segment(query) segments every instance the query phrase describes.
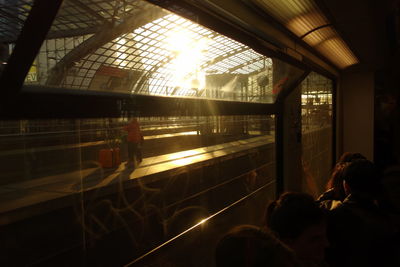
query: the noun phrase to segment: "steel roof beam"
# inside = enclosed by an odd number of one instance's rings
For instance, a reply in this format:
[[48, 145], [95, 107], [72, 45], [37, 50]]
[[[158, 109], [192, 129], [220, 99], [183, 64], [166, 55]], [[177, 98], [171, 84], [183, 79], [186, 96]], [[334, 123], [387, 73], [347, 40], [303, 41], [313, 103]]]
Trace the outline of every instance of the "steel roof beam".
[[113, 27], [108, 24], [105, 24], [103, 29], [95, 34], [72, 50], [61, 59], [50, 71], [46, 84], [49, 85], [56, 86], [60, 85], [70, 68], [74, 66], [74, 63], [79, 61], [89, 54], [110, 41], [143, 25], [166, 15], [166, 12], [161, 12], [158, 7], [148, 6], [146, 9], [137, 11], [120, 24]]

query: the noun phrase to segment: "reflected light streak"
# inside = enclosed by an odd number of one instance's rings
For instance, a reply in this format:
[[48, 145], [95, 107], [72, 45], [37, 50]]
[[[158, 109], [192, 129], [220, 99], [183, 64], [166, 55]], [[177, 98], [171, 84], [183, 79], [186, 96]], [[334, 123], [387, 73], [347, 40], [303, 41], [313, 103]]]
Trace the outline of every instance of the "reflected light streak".
[[180, 159], [178, 158], [188, 157], [198, 154], [198, 151], [194, 150], [187, 150], [189, 151], [184, 151], [172, 154], [173, 155], [168, 155], [167, 159], [169, 160]]
[[205, 155], [198, 155], [190, 157], [175, 160], [170, 163], [177, 166], [183, 166], [195, 163], [195, 162], [200, 160], [204, 160]]
[[215, 106], [211, 101], [208, 101], [206, 102], [208, 110], [211, 115], [215, 115], [217, 114], [217, 110]]
[[146, 136], [145, 135], [144, 140], [146, 140], [161, 138], [165, 138], [177, 136], [188, 135], [197, 135], [197, 131], [189, 131], [187, 132], [182, 132], [173, 134], [169, 134], [153, 135]]
[[238, 76], [236, 76], [226, 84], [220, 89], [220, 91], [227, 92], [233, 92], [237, 84]]
[[125, 267], [130, 266], [140, 261], [147, 256], [150, 255], [161, 248], [177, 239], [198, 227], [205, 222], [209, 221], [215, 217], [231, 209], [237, 205], [252, 197], [253, 197], [270, 186], [276, 182], [272, 181], [268, 183], [248, 194], [242, 198], [221, 209], [217, 212], [210, 216], [202, 220], [198, 223], [194, 225], [162, 244], [146, 253], [127, 264], [123, 266]]
[[196, 225], [200, 225], [205, 223], [207, 221], [207, 217], [206, 219], [203, 219], [199, 221]]

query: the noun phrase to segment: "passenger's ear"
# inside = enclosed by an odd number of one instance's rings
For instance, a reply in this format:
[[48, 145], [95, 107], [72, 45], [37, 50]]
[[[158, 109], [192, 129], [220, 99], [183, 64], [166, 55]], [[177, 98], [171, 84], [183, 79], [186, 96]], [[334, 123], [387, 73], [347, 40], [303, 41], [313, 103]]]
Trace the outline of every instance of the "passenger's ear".
[[347, 196], [351, 193], [351, 189], [344, 179], [343, 181], [343, 186], [346, 196]]

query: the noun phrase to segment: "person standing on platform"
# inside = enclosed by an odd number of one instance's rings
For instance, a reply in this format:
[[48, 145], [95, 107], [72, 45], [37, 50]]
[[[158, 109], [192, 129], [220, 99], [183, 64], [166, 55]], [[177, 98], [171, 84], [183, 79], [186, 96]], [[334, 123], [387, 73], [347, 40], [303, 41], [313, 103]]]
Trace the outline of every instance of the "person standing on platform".
[[127, 163], [131, 163], [135, 164], [135, 160], [136, 158], [136, 163], [140, 163], [142, 160], [142, 155], [141, 146], [144, 140], [143, 136], [141, 132], [139, 123], [136, 118], [132, 118], [129, 123], [128, 125], [124, 126], [123, 130], [127, 131], [127, 136], [128, 154], [128, 158]]

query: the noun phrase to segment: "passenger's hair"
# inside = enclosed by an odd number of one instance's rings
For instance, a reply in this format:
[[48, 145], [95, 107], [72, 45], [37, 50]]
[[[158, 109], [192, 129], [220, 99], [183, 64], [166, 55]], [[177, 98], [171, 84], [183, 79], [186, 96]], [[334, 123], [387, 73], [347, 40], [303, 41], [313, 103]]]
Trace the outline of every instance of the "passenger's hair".
[[356, 152], [344, 152], [339, 159], [337, 163], [339, 164], [344, 163], [349, 163], [355, 160], [364, 159], [366, 159], [367, 158], [360, 153]]
[[326, 218], [324, 211], [320, 209], [317, 203], [316, 203], [311, 195], [304, 193], [288, 192], [281, 195], [278, 200], [274, 201], [268, 206], [266, 214], [266, 226], [277, 235], [279, 239], [296, 239], [307, 229], [312, 226], [322, 223]]
[[345, 167], [350, 163], [346, 162], [342, 162], [344, 163], [337, 163], [335, 167], [330, 178], [327, 183], [326, 188], [326, 190], [333, 189], [334, 198], [337, 200], [341, 200], [342, 201], [344, 200], [346, 196], [343, 185], [343, 174]]
[[255, 226], [247, 225], [242, 225], [234, 228], [225, 235], [218, 243], [215, 252], [215, 261], [217, 267], [250, 267], [267, 266], [272, 267], [285, 266], [291, 262], [293, 267], [297, 262], [293, 252], [271, 234], [268, 233]]
[[361, 153], [353, 152], [346, 152], [341, 155], [341, 156], [337, 162], [328, 181], [326, 185], [326, 190], [333, 189], [334, 197], [336, 200], [340, 200], [343, 201], [346, 197], [346, 196], [343, 185], [343, 174], [345, 167], [353, 161], [361, 159], [366, 159]]
[[359, 193], [367, 193], [373, 195], [377, 195], [380, 191], [381, 187], [380, 186], [380, 182], [378, 172], [376, 166], [371, 161], [364, 159], [360, 159], [352, 162], [346, 167], [343, 173], [343, 178], [350, 188], [352, 193], [358, 192]]

